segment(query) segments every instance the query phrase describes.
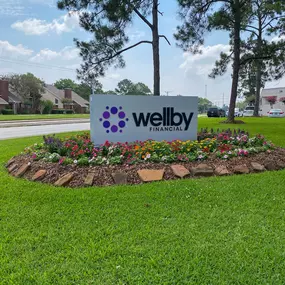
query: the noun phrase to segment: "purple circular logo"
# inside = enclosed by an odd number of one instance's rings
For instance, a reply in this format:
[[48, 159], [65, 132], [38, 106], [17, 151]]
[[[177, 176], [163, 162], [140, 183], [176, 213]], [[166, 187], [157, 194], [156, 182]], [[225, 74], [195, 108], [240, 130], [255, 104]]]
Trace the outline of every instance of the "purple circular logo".
[[127, 116], [126, 118], [126, 113], [121, 109], [124, 109], [120, 106], [119, 108], [114, 106], [110, 108], [109, 106], [106, 106], [106, 111], [104, 111], [101, 118], [99, 119], [103, 126], [106, 130], [107, 133], [115, 133], [119, 132], [122, 133], [124, 128], [126, 127], [126, 123], [128, 120]]

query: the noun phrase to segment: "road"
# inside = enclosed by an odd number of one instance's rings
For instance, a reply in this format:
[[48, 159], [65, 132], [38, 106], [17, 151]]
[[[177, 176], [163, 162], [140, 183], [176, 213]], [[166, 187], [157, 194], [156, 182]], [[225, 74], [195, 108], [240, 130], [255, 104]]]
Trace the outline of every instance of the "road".
[[0, 140], [2, 140], [12, 138], [19, 138], [24, 137], [37, 136], [51, 134], [67, 132], [78, 131], [90, 130], [90, 123], [85, 123], [87, 122], [81, 123], [77, 123], [71, 122], [73, 123], [68, 123], [52, 125], [47, 125], [27, 126], [23, 126], [0, 128]]
[[24, 120], [4, 121], [0, 121], [0, 128], [14, 127], [31, 126], [49, 125], [68, 124], [89, 123], [91, 119], [87, 119], [77, 118], [75, 119], [63, 119], [57, 120], [59, 119], [35, 120]]

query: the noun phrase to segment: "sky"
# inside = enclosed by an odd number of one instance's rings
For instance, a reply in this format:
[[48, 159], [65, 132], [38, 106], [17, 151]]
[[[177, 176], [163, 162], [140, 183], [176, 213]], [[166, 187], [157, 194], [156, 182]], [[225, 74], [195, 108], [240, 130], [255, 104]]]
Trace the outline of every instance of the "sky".
[[[78, 15], [68, 15], [66, 11], [61, 11], [56, 8], [56, 0], [0, 0], [0, 74], [31, 72], [46, 82], [50, 84], [62, 78], [70, 78], [76, 81], [76, 68], [80, 66], [81, 60], [74, 43], [73, 39], [88, 40], [92, 35], [83, 30], [79, 25]], [[224, 32], [213, 32], [206, 37], [205, 46], [202, 47], [202, 54], [194, 55], [184, 51], [177, 47], [173, 34], [180, 22], [177, 14], [178, 8], [175, 0], [161, 1], [160, 8], [164, 15], [159, 17], [160, 33], [166, 35], [171, 43], [170, 47], [163, 38], [160, 42], [161, 80], [161, 94], [206, 97], [215, 104], [220, 106], [229, 102], [231, 83], [231, 71], [229, 70], [225, 75], [214, 80], [207, 77], [211, 70], [221, 51], [229, 51], [228, 34]], [[98, 80], [103, 84], [104, 90], [113, 90], [120, 80], [127, 78], [135, 82], [142, 82], [146, 84], [152, 89], [153, 81], [152, 51], [150, 45], [141, 45], [123, 54], [127, 66], [123, 69], [110, 68], [107, 72], [105, 77]], [[137, 18], [127, 31], [132, 43], [142, 40], [151, 40], [150, 30], [147, 25]], [[285, 86], [285, 77], [279, 81], [267, 84], [266, 87], [278, 87]]]

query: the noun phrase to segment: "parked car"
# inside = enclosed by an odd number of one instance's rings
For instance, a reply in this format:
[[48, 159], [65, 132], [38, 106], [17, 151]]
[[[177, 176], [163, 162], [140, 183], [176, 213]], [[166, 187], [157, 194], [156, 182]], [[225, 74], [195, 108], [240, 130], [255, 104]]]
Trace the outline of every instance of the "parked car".
[[254, 113], [254, 106], [247, 106], [244, 111], [243, 114], [244, 117], [252, 117]]
[[242, 117], [243, 116], [243, 112], [238, 108], [235, 108], [235, 111], [234, 116], [237, 117]]
[[209, 108], [207, 114], [208, 117], [225, 117], [225, 111], [223, 109], [215, 108]]
[[280, 118], [285, 116], [283, 111], [280, 109], [271, 109], [268, 113], [268, 117], [271, 117]]

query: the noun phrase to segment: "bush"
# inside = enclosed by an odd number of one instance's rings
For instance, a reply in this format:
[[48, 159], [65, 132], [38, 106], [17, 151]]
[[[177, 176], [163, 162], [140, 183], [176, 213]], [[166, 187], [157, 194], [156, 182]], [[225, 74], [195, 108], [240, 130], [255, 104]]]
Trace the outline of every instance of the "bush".
[[74, 111], [73, 110], [59, 109], [54, 109], [53, 111], [52, 109], [52, 114], [74, 114]]
[[48, 100], [44, 100], [46, 101], [43, 101], [43, 114], [50, 114], [52, 111], [54, 105], [52, 101]]
[[22, 110], [18, 113], [20, 114], [27, 115], [32, 113], [28, 110]]
[[13, 115], [14, 113], [15, 112], [11, 109], [4, 109], [0, 112], [4, 115]]

